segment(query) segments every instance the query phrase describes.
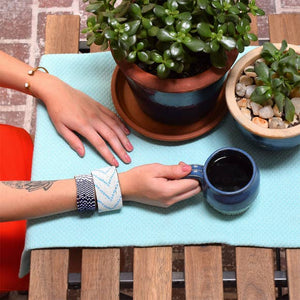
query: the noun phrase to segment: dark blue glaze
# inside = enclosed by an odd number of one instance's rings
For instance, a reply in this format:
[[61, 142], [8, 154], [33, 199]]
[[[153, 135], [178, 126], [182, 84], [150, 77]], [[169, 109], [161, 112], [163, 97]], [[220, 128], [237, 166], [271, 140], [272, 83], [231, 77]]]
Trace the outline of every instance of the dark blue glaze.
[[287, 149], [300, 145], [300, 135], [288, 138], [282, 139], [275, 139], [263, 137], [254, 134], [247, 130], [241, 125], [237, 122], [236, 122], [238, 127], [242, 132], [249, 140], [254, 142], [261, 147], [270, 150], [282, 150]]
[[[192, 172], [185, 178], [191, 178], [199, 180], [202, 190], [207, 201], [213, 208], [222, 213], [227, 214], [237, 214], [241, 213], [247, 209], [255, 199], [257, 195], [259, 190], [260, 174], [258, 169], [253, 159], [249, 154], [242, 150], [237, 148], [223, 148], [214, 152], [205, 162], [204, 166], [198, 165], [192, 165]], [[211, 184], [207, 175], [207, 169], [210, 161], [216, 158], [216, 156], [228, 155], [233, 156], [242, 154], [247, 157], [252, 167], [252, 176], [248, 183], [242, 188], [236, 191], [223, 191], [218, 189]]]
[[223, 77], [211, 85], [203, 89], [184, 93], [170, 93], [162, 92], [143, 87], [134, 81], [127, 77], [127, 80], [132, 90], [133, 91], [142, 110], [152, 118], [163, 123], [176, 124], [185, 124], [195, 122], [208, 113], [214, 106], [224, 81], [225, 75]]

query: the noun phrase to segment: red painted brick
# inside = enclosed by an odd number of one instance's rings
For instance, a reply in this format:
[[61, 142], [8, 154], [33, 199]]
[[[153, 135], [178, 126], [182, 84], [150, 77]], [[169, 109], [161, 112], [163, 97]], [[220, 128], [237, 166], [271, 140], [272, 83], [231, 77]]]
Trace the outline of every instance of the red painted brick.
[[73, 2], [73, 0], [39, 0], [39, 7], [43, 8], [60, 7], [71, 7]]
[[1, 38], [6, 39], [27, 39], [31, 37], [31, 25], [32, 13], [31, 8], [32, 0], [26, 0], [22, 1], [17, 0], [13, 1], [5, 1], [5, 8], [1, 0], [0, 17], [0, 26], [1, 30], [0, 33]]

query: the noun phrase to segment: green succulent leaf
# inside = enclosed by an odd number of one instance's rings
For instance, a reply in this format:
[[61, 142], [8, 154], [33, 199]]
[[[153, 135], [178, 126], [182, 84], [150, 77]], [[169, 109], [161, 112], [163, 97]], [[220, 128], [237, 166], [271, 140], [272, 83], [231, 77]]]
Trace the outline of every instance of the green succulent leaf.
[[89, 12], [94, 13], [98, 11], [96, 10], [99, 10], [103, 5], [103, 3], [99, 3], [100, 2], [96, 3], [90, 4], [86, 7], [86, 11]]
[[226, 50], [231, 50], [235, 48], [236, 44], [235, 39], [230, 37], [224, 36], [222, 36], [222, 40], [221, 38], [220, 42]]
[[106, 39], [111, 40], [109, 39], [114, 39], [116, 37], [116, 33], [112, 30], [108, 29], [104, 31], [104, 35]]
[[295, 110], [295, 108], [292, 102], [289, 98], [286, 97], [285, 100], [285, 119], [290, 122], [292, 122], [294, 118]]
[[227, 58], [227, 56], [225, 52], [221, 47], [217, 52], [214, 52], [210, 53], [210, 58], [212, 65], [218, 68], [222, 68], [226, 66]]
[[136, 60], [136, 51], [133, 51], [129, 53], [127, 57], [127, 61], [131, 62], [135, 62]]
[[140, 6], [136, 3], [132, 3], [130, 6], [129, 10], [131, 14], [131, 15], [136, 16], [137, 16], [141, 17], [142, 15]]
[[198, 5], [200, 9], [205, 10], [207, 8], [208, 4], [208, 0], [197, 0], [197, 5]]
[[152, 10], [154, 10], [152, 9], [156, 6], [155, 5], [154, 3], [150, 3], [142, 7], [142, 11], [141, 9], [142, 14], [144, 14]]
[[285, 95], [280, 92], [275, 92], [274, 97], [275, 102], [280, 112], [283, 112], [284, 103], [285, 99]]
[[170, 42], [176, 39], [165, 29], [160, 29], [157, 33], [157, 37], [160, 41], [165, 42]]
[[196, 52], [205, 51], [203, 50], [207, 49], [207, 47], [206, 43], [199, 39], [195, 38], [191, 38], [190, 41], [184, 43], [191, 51]]
[[158, 53], [153, 51], [151, 54], [151, 59], [156, 63], [161, 63], [163, 60], [162, 56]]
[[176, 27], [177, 31], [183, 32], [184, 33], [188, 33], [191, 29], [192, 25], [191, 22], [187, 21], [182, 21], [181, 23], [180, 21]]
[[162, 17], [166, 15], [165, 9], [164, 7], [159, 5], [155, 5], [154, 9], [153, 10], [153, 11], [156, 16], [161, 18]]
[[207, 38], [212, 36], [212, 33], [210, 27], [208, 23], [198, 23], [197, 26], [197, 32], [198, 32], [200, 36]]
[[239, 52], [242, 53], [244, 50], [244, 44], [242, 39], [240, 38], [239, 38], [236, 43], [236, 46]]
[[210, 48], [212, 51], [213, 52], [217, 52], [219, 50], [220, 46], [219, 42], [215, 39], [211, 41], [210, 44]]
[[269, 78], [270, 73], [269, 68], [264, 62], [260, 62], [255, 64], [254, 69], [259, 78], [263, 81], [266, 82], [270, 79]]
[[146, 62], [150, 59], [149, 56], [145, 51], [140, 51], [142, 52], [138, 52], [137, 55], [138, 59], [142, 62]]
[[170, 70], [163, 64], [159, 64], [157, 67], [157, 73], [158, 77], [162, 79], [167, 78], [170, 72]]
[[270, 87], [268, 86], [257, 86], [251, 95], [250, 98], [253, 101], [262, 105], [269, 99], [270, 99]]
[[173, 16], [167, 16], [165, 19], [165, 23], [170, 26], [171, 25], [173, 24], [175, 20]]
[[152, 26], [152, 27], [148, 29], [148, 35], [152, 37], [156, 36], [158, 33], [159, 29], [160, 28], [156, 26]]
[[134, 20], [136, 21], [132, 21], [127, 23], [129, 27], [129, 30], [125, 32], [130, 36], [136, 34], [136, 33], [138, 30], [141, 23], [141, 21], [139, 20]]
[[184, 21], [188, 21], [192, 20], [192, 16], [190, 12], [182, 12], [184, 13], [180, 13], [178, 16], [178, 19]]
[[233, 6], [229, 8], [228, 11], [229, 13], [234, 14], [239, 14], [240, 13], [240, 9], [236, 6]]
[[172, 56], [176, 58], [177, 57], [181, 55], [182, 55], [183, 51], [183, 49], [181, 43], [176, 42], [172, 44], [170, 48]]

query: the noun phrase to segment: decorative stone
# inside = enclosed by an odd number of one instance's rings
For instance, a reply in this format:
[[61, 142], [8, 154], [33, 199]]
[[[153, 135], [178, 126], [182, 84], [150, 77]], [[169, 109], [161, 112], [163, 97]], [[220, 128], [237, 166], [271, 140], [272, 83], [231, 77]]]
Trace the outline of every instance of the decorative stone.
[[266, 105], [268, 106], [265, 106], [260, 109], [258, 113], [259, 117], [266, 119], [272, 118], [274, 115], [274, 113], [272, 107], [270, 105]]
[[276, 129], [282, 129], [286, 128], [286, 126], [282, 119], [283, 118], [276, 117], [272, 117], [274, 118], [269, 119], [269, 128]]
[[254, 67], [252, 66], [247, 66], [244, 70], [245, 75], [250, 76], [248, 77], [253, 77], [253, 78], [257, 76], [257, 75], [254, 71]]
[[245, 96], [246, 98], [250, 98], [251, 96], [251, 95], [255, 89], [256, 87], [256, 85], [248, 85], [247, 87], [246, 85], [246, 89]]
[[236, 87], [235, 91], [238, 96], [243, 97], [244, 97], [246, 91], [246, 87], [245, 85], [241, 83], [237, 83], [236, 86]]
[[296, 98], [292, 98], [291, 100], [295, 108], [295, 112], [296, 114], [300, 114], [300, 97], [294, 97]]
[[273, 107], [273, 111], [275, 116], [277, 117], [281, 117], [282, 116], [282, 112], [280, 112], [278, 106], [275, 104]]
[[242, 106], [241, 111], [246, 118], [250, 120], [251, 120], [252, 116], [251, 118], [251, 111], [248, 109], [244, 107], [243, 108]]
[[254, 117], [252, 120], [252, 122], [259, 126], [266, 128], [268, 128], [268, 121], [266, 121], [266, 120], [259, 117]]
[[246, 75], [242, 75], [239, 80], [239, 82], [247, 86], [252, 85], [253, 81], [253, 78], [250, 77]]
[[256, 61], [256, 63], [258, 63], [265, 62], [264, 58], [258, 58]]
[[259, 111], [263, 106], [255, 102], [251, 101], [250, 103], [253, 114], [257, 116], [259, 115]]
[[296, 98], [300, 97], [300, 87], [297, 87], [295, 88], [291, 91], [290, 96], [291, 98], [298, 97]]
[[292, 122], [289, 123], [292, 124], [292, 125], [298, 123], [299, 122], [297, 114], [294, 114], [294, 117]]
[[240, 99], [242, 100], [237, 101], [238, 106], [241, 108], [241, 107], [245, 107], [246, 108], [248, 104], [248, 99], [244, 98]]

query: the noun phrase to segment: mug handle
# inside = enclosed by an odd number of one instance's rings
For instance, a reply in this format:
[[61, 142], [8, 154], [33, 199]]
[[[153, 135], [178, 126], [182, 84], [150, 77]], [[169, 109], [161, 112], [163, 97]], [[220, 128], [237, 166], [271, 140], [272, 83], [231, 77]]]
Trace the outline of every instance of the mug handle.
[[184, 177], [186, 179], [194, 179], [198, 180], [202, 189], [205, 187], [204, 180], [204, 167], [201, 165], [195, 164], [191, 164], [192, 170], [190, 174]]

